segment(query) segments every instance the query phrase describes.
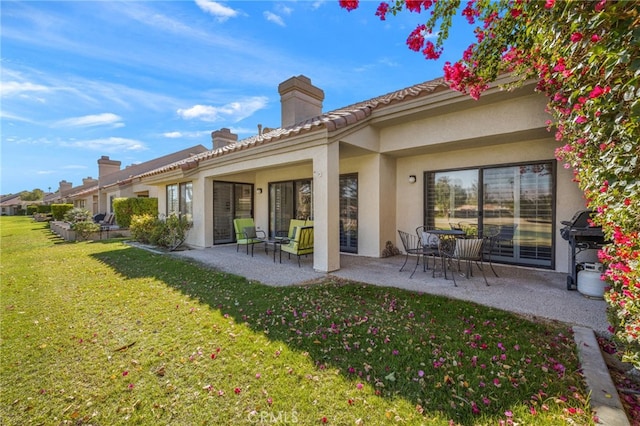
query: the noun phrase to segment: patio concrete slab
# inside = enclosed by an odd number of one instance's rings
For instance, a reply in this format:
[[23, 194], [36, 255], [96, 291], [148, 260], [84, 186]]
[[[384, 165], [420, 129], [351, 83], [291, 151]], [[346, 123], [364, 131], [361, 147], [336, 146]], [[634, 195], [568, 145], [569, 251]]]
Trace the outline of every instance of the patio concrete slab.
[[567, 291], [566, 286], [566, 274], [529, 268], [506, 266], [494, 266], [499, 276], [495, 277], [489, 268], [485, 269], [490, 286], [486, 286], [480, 273], [474, 266], [474, 276], [468, 279], [464, 277], [456, 278], [459, 287], [454, 287], [453, 280], [438, 276], [433, 279], [431, 271], [423, 272], [421, 264], [414, 276], [410, 278], [415, 262], [411, 257], [403, 272], [398, 272], [404, 261], [404, 255], [385, 258], [372, 258], [341, 254], [341, 269], [328, 274], [313, 270], [313, 260], [311, 256], [301, 258], [301, 268], [295, 259], [283, 254], [281, 264], [277, 255], [274, 263], [272, 249], [266, 255], [263, 247], [256, 245], [254, 256], [246, 255], [242, 247], [238, 253], [234, 244], [209, 248], [175, 252], [176, 256], [193, 259], [215, 269], [243, 276], [270, 286], [288, 286], [321, 279], [331, 275], [341, 278], [376, 285], [394, 287], [431, 294], [435, 294], [470, 301], [532, 317], [547, 319], [590, 328], [599, 333], [607, 334], [606, 304], [603, 300], [586, 297], [576, 291]]

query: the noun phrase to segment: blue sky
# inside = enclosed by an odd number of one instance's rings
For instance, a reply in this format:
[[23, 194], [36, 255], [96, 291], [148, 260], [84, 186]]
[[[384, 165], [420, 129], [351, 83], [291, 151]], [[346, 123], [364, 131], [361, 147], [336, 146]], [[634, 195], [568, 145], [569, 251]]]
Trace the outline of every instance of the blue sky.
[[257, 133], [257, 125], [280, 127], [280, 104], [277, 87], [284, 79], [303, 74], [325, 92], [324, 111], [329, 111], [441, 76], [444, 61], [456, 61], [471, 40], [469, 25], [458, 25], [467, 35], [454, 31], [439, 62], [429, 61], [406, 47], [405, 40], [412, 30], [426, 19], [426, 15], [404, 13], [383, 22], [374, 16], [378, 1], [363, 1], [359, 9], [349, 12], [339, 7], [338, 0], [316, 1], [110, 1], [2, 1], [0, 5], [1, 129], [1, 194], [37, 189], [56, 191], [62, 179], [81, 186], [83, 177], [98, 177], [97, 160], [104, 155], [122, 162], [122, 166], [143, 162], [199, 144], [211, 148], [210, 132], [227, 126], [242, 139]]

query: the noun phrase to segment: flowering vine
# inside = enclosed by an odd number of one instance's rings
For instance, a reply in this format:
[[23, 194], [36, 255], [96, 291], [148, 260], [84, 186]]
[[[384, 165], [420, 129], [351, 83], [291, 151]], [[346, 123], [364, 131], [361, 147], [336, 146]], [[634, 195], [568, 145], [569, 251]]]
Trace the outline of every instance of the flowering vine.
[[[375, 14], [383, 20], [404, 11], [415, 13], [426, 12], [426, 21], [411, 32], [407, 42], [408, 47], [430, 59], [439, 59], [454, 16], [459, 12], [474, 29], [476, 41], [465, 50], [461, 60], [453, 64], [447, 62], [444, 67], [445, 78], [453, 89], [469, 94], [476, 100], [500, 74], [509, 73], [517, 80], [511, 87], [533, 78], [537, 80], [537, 90], [548, 97], [548, 111], [552, 116], [548, 127], [564, 145], [556, 151], [556, 157], [568, 168], [573, 169], [575, 180], [585, 195], [588, 207], [595, 211], [594, 224], [600, 226], [611, 243], [599, 252], [599, 257], [607, 268], [603, 276], [610, 287], [606, 292], [611, 330], [618, 339], [626, 343], [625, 359], [640, 368], [640, 160], [640, 30], [640, 13], [635, 2], [604, 0], [592, 1], [469, 0], [463, 3], [459, 0], [397, 0], [393, 2], [382, 1]], [[340, 5], [350, 11], [360, 6], [357, 0], [340, 0]], [[425, 40], [428, 34], [438, 34], [435, 43]]]

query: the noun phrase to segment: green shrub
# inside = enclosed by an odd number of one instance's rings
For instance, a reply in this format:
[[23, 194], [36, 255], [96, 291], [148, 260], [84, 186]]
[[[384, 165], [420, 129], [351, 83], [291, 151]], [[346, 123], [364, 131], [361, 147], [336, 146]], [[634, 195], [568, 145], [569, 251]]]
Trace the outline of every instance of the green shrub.
[[38, 206], [36, 205], [28, 205], [26, 208], [27, 215], [33, 215], [38, 212], [39, 212]]
[[142, 215], [135, 215], [131, 217], [129, 228], [131, 233], [131, 237], [136, 241], [143, 243], [151, 243], [154, 232], [161, 222], [155, 215], [147, 214]]
[[148, 214], [144, 215], [133, 215], [129, 229], [132, 237], [136, 242], [149, 243], [172, 251], [178, 248], [185, 241], [188, 230], [192, 227], [192, 223], [186, 217], [173, 214], [163, 220], [151, 215]]
[[92, 221], [78, 221], [80, 222], [73, 223], [71, 227], [72, 230], [75, 231], [77, 240], [85, 240], [89, 238], [92, 233], [99, 232], [101, 228], [99, 224], [97, 224]]
[[122, 228], [130, 228], [133, 216], [151, 215], [151, 216], [156, 217], [158, 213], [158, 202], [157, 198], [116, 198], [113, 203], [113, 207], [117, 223]]
[[37, 212], [40, 213], [51, 213], [52, 209], [52, 207], [51, 205], [47, 205], [43, 204], [41, 205], [37, 205]]
[[55, 221], [62, 221], [64, 218], [65, 213], [70, 210], [73, 209], [73, 204], [52, 204], [51, 207], [51, 212]]
[[92, 222], [92, 214], [87, 210], [83, 208], [74, 208], [64, 213], [64, 220], [73, 224], [80, 222]]
[[172, 251], [176, 249], [183, 244], [186, 238], [188, 230], [192, 228], [192, 222], [188, 220], [186, 216], [182, 215], [170, 214], [163, 223], [162, 231], [159, 235], [156, 244], [162, 247], [164, 247]]

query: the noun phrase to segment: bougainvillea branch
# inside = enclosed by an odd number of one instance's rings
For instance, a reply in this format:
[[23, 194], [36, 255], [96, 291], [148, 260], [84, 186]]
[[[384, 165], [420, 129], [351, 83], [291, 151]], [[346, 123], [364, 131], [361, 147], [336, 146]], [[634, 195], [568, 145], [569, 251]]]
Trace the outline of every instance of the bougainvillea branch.
[[[607, 267], [604, 277], [610, 287], [604, 296], [608, 303], [611, 331], [628, 347], [624, 359], [640, 367], [640, 150], [640, 15], [636, 2], [603, 0], [587, 2], [582, 1], [472, 0], [463, 3], [459, 0], [436, 1], [397, 0], [380, 3], [375, 14], [382, 20], [402, 12], [423, 14], [425, 21], [412, 32], [407, 40], [408, 47], [430, 59], [440, 58], [454, 16], [458, 13], [474, 26], [476, 41], [465, 50], [460, 61], [444, 65], [444, 74], [451, 87], [477, 99], [500, 74], [510, 73], [515, 80], [512, 86], [531, 79], [537, 79], [537, 90], [548, 97], [549, 128], [564, 145], [555, 152], [558, 160], [574, 171], [574, 178], [588, 200], [588, 207], [597, 212], [594, 222], [602, 228], [611, 243], [598, 254]], [[350, 11], [358, 8], [360, 2], [341, 0], [340, 5]], [[426, 40], [427, 34], [438, 34], [435, 43]]]

